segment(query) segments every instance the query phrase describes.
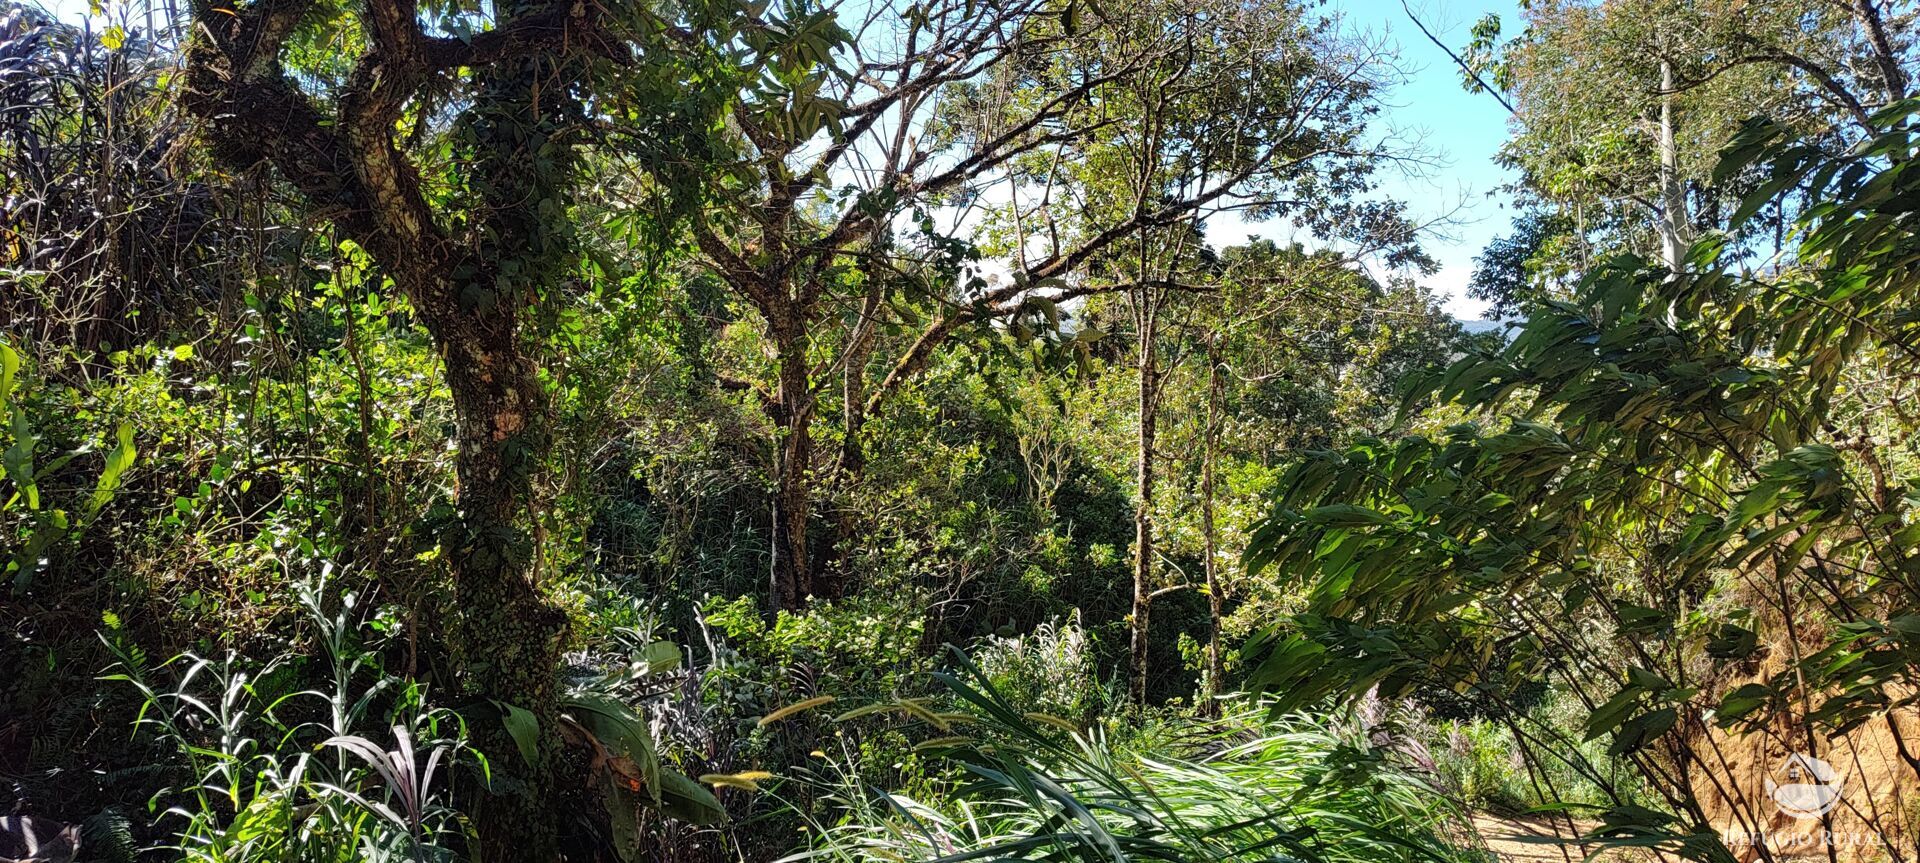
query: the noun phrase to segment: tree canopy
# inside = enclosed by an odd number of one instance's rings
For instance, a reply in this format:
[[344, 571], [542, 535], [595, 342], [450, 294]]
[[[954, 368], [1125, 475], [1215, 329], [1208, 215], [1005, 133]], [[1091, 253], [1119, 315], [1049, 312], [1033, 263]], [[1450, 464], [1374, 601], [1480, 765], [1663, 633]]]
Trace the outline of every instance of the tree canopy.
[[[1914, 9], [1876, 0], [1609, 0], [1524, 3], [1516, 34], [1485, 18], [1455, 47], [1411, 6], [1398, 11], [1454, 64], [1420, 71], [1345, 10], [1297, 0], [927, 0], [918, 3], [198, 0], [182, 8], [110, 0], [77, 18], [11, 4], [0, 18], [0, 618], [9, 622], [0, 675], [0, 860], [453, 861], [1145, 860], [1469, 863], [1520, 858], [1506, 832], [1606, 859], [1910, 861], [1920, 780], [1920, 437]], [[1511, 233], [1481, 249], [1467, 290], [1499, 325], [1463, 326], [1436, 287], [1446, 227], [1394, 193], [1428, 156], [1395, 131], [1407, 76], [1457, 73], [1469, 94], [1506, 107]]]

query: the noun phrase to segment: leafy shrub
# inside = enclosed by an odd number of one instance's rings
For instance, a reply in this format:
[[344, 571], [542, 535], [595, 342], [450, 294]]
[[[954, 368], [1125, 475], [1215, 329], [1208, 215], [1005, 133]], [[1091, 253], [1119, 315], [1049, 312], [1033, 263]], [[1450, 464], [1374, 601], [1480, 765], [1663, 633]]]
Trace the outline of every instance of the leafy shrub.
[[1011, 701], [1044, 713], [1086, 722], [1114, 703], [1115, 695], [1099, 684], [1093, 651], [1076, 611], [1064, 619], [1042, 623], [1026, 635], [986, 636], [972, 650], [972, 658], [993, 687]]
[[[1509, 727], [1495, 719], [1447, 719], [1428, 725], [1421, 721], [1415, 734], [1430, 748], [1437, 784], [1468, 808], [1513, 812], [1563, 804], [1598, 807], [1614, 805], [1609, 790], [1630, 802], [1639, 800], [1643, 788], [1624, 759], [1609, 756], [1604, 741], [1594, 740], [1578, 744], [1582, 765], [1604, 779], [1604, 789], [1588, 774], [1555, 757], [1532, 757], [1516, 739]], [[1526, 724], [1567, 742], [1578, 741], [1582, 735], [1579, 702], [1570, 696], [1555, 693], [1531, 709]]]
[[739, 719], [755, 719], [791, 702], [824, 694], [847, 698], [887, 696], [923, 667], [919, 653], [923, 625], [912, 597], [863, 595], [830, 604], [820, 603], [799, 612], [782, 612], [770, 623], [763, 618], [753, 597], [708, 601], [705, 610], [705, 626], [718, 638], [714, 643], [713, 668], [707, 679], [709, 697], [732, 703]]
[[1508, 730], [1491, 721], [1448, 721], [1439, 727], [1440, 745], [1432, 748], [1440, 784], [1464, 804], [1475, 808], [1509, 812], [1529, 808], [1534, 797], [1527, 788], [1526, 770]]
[[136, 453], [131, 426], [123, 422], [114, 430], [114, 442], [90, 490], [75, 489], [66, 494], [44, 493], [42, 487], [52, 475], [93, 448], [90, 444], [43, 461], [35, 452], [44, 442], [36, 427], [32, 394], [14, 392], [22, 380], [23, 361], [17, 350], [0, 339], [0, 464], [0, 536], [6, 536], [8, 551], [0, 567], [13, 592], [27, 589], [51, 547], [83, 529], [115, 494], [122, 474], [133, 464]]

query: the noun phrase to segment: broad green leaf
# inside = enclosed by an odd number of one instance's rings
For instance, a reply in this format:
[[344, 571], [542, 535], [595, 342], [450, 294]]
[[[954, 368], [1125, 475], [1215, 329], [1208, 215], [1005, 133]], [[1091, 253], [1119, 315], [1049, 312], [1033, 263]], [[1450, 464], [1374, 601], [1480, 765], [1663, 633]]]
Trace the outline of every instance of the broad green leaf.
[[728, 819], [726, 809], [710, 790], [682, 774], [669, 770], [663, 770], [660, 775], [661, 783], [661, 811], [673, 817], [691, 824], [704, 826], [725, 823]]
[[539, 743], [540, 731], [537, 716], [527, 709], [500, 701], [494, 699], [493, 703], [500, 709], [502, 723], [528, 766], [538, 767], [542, 763], [541, 750]]
[[21, 366], [21, 361], [19, 356], [13, 348], [4, 342], [0, 342], [0, 409], [7, 409], [17, 374]]
[[682, 652], [678, 645], [669, 641], [656, 641], [645, 646], [640, 652], [640, 660], [646, 664], [645, 674], [654, 674], [679, 668], [682, 663]]
[[1772, 692], [1767, 686], [1757, 683], [1750, 683], [1741, 686], [1724, 696], [1715, 710], [1716, 722], [1724, 728], [1732, 725], [1766, 704], [1771, 700]]
[[1730, 623], [1721, 625], [1719, 630], [1707, 644], [1706, 649], [1709, 656], [1721, 659], [1744, 659], [1752, 655], [1757, 648], [1758, 636], [1755, 631]]

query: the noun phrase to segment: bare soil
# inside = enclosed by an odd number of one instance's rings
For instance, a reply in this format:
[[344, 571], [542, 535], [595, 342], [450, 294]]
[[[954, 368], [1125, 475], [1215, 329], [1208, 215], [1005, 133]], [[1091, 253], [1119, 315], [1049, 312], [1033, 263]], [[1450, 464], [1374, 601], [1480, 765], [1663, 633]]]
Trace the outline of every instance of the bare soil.
[[[1504, 816], [1477, 812], [1472, 819], [1475, 830], [1499, 863], [1579, 863], [1592, 848], [1579, 844], [1564, 844], [1546, 841], [1558, 837], [1570, 839], [1573, 835], [1564, 819], [1548, 819], [1532, 816]], [[1594, 825], [1578, 824], [1579, 831], [1584, 832]]]

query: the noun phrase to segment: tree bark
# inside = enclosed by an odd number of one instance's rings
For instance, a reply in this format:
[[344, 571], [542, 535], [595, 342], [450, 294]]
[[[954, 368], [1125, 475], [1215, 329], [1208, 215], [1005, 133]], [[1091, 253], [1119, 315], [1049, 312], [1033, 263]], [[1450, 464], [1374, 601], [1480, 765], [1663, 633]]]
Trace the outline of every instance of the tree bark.
[[814, 591], [808, 551], [808, 523], [810, 515], [810, 478], [813, 455], [810, 428], [814, 404], [810, 389], [810, 372], [807, 361], [808, 335], [804, 326], [786, 316], [777, 316], [771, 327], [779, 365], [779, 386], [771, 406], [776, 429], [775, 453], [776, 483], [772, 523], [770, 604], [773, 612], [803, 608]]
[[1674, 79], [1671, 61], [1663, 58], [1660, 63], [1662, 93], [1660, 103], [1658, 153], [1660, 162], [1661, 210], [1659, 214], [1658, 229], [1662, 242], [1663, 258], [1670, 272], [1676, 274], [1683, 271], [1687, 251], [1689, 218], [1687, 214], [1685, 192], [1679, 173], [1674, 110]]
[[[534, 550], [529, 538], [534, 478], [549, 453], [545, 393], [534, 362], [523, 350], [521, 314], [566, 264], [569, 238], [549, 217], [563, 197], [573, 160], [564, 136], [582, 61], [568, 52], [604, 45], [592, 9], [575, 4], [502, 3], [499, 28], [466, 41], [427, 37], [408, 0], [368, 0], [359, 15], [370, 44], [331, 103], [311, 99], [280, 65], [281, 48], [315, 4], [309, 0], [212, 0], [196, 13], [196, 35], [186, 52], [180, 105], [205, 124], [203, 139], [214, 159], [237, 171], [269, 163], [299, 191], [309, 217], [330, 220], [341, 235], [365, 249], [411, 304], [439, 350], [455, 413], [457, 493], [439, 536], [459, 609], [451, 627], [459, 687], [472, 697], [528, 709], [541, 721], [546, 756], [526, 765], [501, 723], [476, 723], [475, 742], [491, 761], [497, 782], [471, 803], [480, 861], [558, 860], [559, 804], [556, 679], [565, 618], [531, 579]], [[472, 183], [463, 220], [442, 218], [420, 191], [417, 173], [393, 137], [398, 118], [436, 69], [473, 68], [473, 100], [449, 133]]]
[[[739, 254], [704, 220], [696, 216], [693, 228], [695, 242], [735, 292], [748, 299], [766, 322], [766, 338], [773, 344], [777, 383], [771, 395], [762, 391], [762, 407], [774, 427], [773, 456], [773, 497], [770, 516], [768, 590], [768, 615], [803, 607], [815, 590], [809, 550], [810, 491], [813, 455], [811, 424], [816, 406], [811, 385], [813, 376], [808, 357], [812, 337], [811, 326], [820, 288], [818, 281], [805, 282], [797, 293], [788, 277], [795, 260], [776, 267], [757, 267]], [[783, 247], [770, 239], [765, 253], [777, 256]], [[777, 223], [768, 227], [770, 237], [780, 237]]]
[[1139, 385], [1136, 467], [1135, 551], [1134, 555], [1130, 653], [1130, 694], [1135, 706], [1145, 706], [1147, 694], [1148, 644], [1154, 545], [1154, 527], [1152, 513], [1155, 490], [1155, 451], [1158, 397], [1157, 336], [1158, 301], [1151, 288], [1141, 287], [1137, 301], [1136, 314], [1140, 343], [1136, 354]]
[[1215, 466], [1221, 409], [1222, 385], [1220, 374], [1221, 361], [1217, 341], [1210, 338], [1207, 345], [1209, 364], [1206, 417], [1203, 432], [1201, 487], [1201, 507], [1204, 571], [1209, 607], [1209, 640], [1207, 648], [1207, 679], [1201, 706], [1203, 715], [1216, 716], [1218, 709], [1217, 700], [1224, 674], [1221, 649], [1222, 639], [1223, 598], [1217, 563], [1217, 541], [1215, 515]]
[[[533, 712], [549, 745], [557, 728], [557, 673], [566, 619], [531, 579], [533, 548], [527, 531], [532, 499], [531, 478], [549, 453], [545, 395], [532, 361], [519, 350], [516, 316], [507, 314], [477, 320], [443, 319], [430, 329], [447, 357], [446, 376], [455, 409], [459, 451], [456, 458], [458, 522], [441, 539], [449, 558], [459, 615], [455, 633], [464, 686], [475, 695]], [[554, 860], [558, 826], [553, 744], [540, 764], [526, 764], [503, 724], [476, 728], [476, 738], [498, 771], [520, 780], [525, 794], [493, 792], [476, 798], [473, 816], [484, 861]]]
[[1887, 32], [1881, 12], [1874, 0], [1855, 0], [1851, 7], [1856, 19], [1860, 24], [1871, 47], [1875, 66], [1880, 75], [1882, 88], [1889, 105], [1907, 98], [1909, 83], [1908, 78], [1900, 60], [1900, 56]]

